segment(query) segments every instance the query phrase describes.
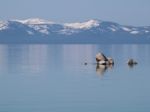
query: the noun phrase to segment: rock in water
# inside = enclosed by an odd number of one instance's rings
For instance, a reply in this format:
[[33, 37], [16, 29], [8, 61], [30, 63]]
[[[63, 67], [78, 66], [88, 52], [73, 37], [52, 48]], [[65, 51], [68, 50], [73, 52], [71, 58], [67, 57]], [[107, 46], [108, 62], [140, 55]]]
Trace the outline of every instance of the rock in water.
[[114, 60], [111, 58], [107, 58], [108, 60], [109, 65], [114, 65]]
[[89, 63], [85, 62], [84, 65], [87, 65]]
[[102, 53], [98, 53], [96, 56], [96, 58], [97, 64], [102, 65], [114, 65], [114, 60], [112, 58], [108, 58]]
[[129, 64], [127, 65], [134, 65], [139, 64], [133, 59], [129, 59], [127, 63]]
[[96, 56], [96, 60], [99, 64], [100, 61], [108, 61], [108, 60], [104, 54], [102, 53], [98, 53]]

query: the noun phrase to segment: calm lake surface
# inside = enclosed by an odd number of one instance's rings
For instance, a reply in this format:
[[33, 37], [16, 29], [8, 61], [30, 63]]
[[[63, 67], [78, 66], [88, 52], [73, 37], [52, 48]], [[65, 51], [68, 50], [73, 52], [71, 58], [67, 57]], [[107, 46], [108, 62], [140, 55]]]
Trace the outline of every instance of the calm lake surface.
[[[0, 112], [150, 112], [150, 45], [7, 45], [3, 44], [5, 45], [0, 45]], [[98, 67], [95, 63], [95, 55], [99, 52], [103, 52], [106, 56], [111, 57], [115, 60], [115, 66], [107, 68], [103, 66]], [[129, 58], [134, 58], [139, 64], [130, 68], [126, 63]], [[84, 65], [85, 61], [89, 64]]]

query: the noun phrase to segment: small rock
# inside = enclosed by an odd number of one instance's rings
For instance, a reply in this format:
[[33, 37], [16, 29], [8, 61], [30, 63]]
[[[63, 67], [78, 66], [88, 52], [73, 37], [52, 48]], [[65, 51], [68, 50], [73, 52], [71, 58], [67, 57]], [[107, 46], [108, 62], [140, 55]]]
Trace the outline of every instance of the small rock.
[[114, 65], [114, 60], [111, 58], [107, 58], [108, 60], [109, 65]]
[[139, 64], [133, 59], [129, 59], [127, 63], [129, 64], [127, 65], [134, 65]]
[[89, 63], [85, 62], [84, 65], [87, 65]]

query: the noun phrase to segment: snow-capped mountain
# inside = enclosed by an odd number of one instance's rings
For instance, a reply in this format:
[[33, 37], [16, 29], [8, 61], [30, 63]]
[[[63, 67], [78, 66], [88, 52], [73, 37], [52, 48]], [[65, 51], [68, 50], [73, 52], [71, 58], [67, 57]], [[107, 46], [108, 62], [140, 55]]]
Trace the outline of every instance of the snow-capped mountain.
[[51, 21], [35, 18], [36, 19], [18, 20], [0, 21], [0, 43], [150, 43], [150, 26], [140, 27], [128, 26], [117, 24], [117, 23], [98, 20], [91, 20], [84, 22], [69, 23], [59, 24]]

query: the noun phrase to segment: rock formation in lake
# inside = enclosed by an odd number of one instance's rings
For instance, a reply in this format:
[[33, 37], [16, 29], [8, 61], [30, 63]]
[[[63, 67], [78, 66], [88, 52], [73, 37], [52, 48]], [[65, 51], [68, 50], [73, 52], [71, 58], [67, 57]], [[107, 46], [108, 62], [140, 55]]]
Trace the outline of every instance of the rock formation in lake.
[[112, 58], [108, 58], [102, 53], [98, 53], [96, 56], [96, 58], [97, 64], [102, 65], [113, 65], [114, 64], [114, 60]]

